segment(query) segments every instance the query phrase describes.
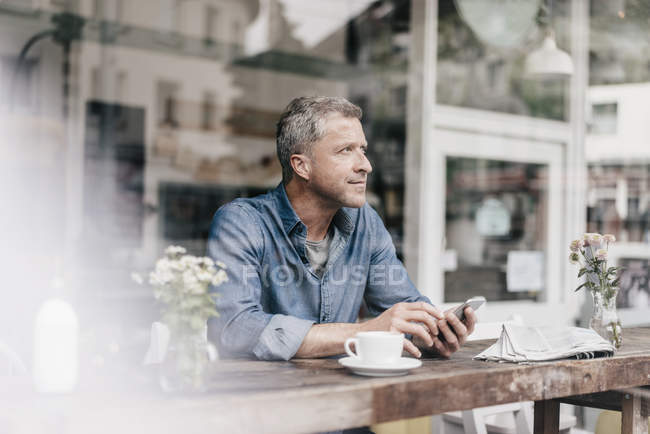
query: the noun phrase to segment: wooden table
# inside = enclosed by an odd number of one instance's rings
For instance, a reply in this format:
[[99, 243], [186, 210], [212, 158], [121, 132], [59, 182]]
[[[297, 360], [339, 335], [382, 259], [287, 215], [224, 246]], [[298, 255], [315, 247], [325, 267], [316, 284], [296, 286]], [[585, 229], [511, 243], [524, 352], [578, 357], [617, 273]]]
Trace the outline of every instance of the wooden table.
[[[448, 360], [431, 359], [407, 376], [383, 378], [362, 377], [351, 374], [333, 359], [299, 360], [288, 362], [224, 361], [214, 364], [208, 393], [190, 396], [174, 396], [149, 393], [115, 394], [110, 393], [89, 395], [80, 392], [58, 400], [58, 419], [64, 419], [65, 433], [89, 432], [98, 433], [250, 433], [254, 432], [295, 433], [334, 430], [491, 405], [523, 401], [535, 401], [535, 433], [557, 433], [560, 398], [574, 399], [573, 403], [588, 403], [589, 399], [581, 395], [621, 390], [650, 384], [650, 329], [624, 329], [623, 345], [615, 357], [586, 360], [566, 360], [529, 365], [475, 361], [471, 358], [493, 342], [481, 341], [468, 343]], [[613, 408], [622, 404], [624, 433], [647, 432], [644, 399], [636, 394], [615, 395]], [[612, 395], [591, 395], [593, 402]]]

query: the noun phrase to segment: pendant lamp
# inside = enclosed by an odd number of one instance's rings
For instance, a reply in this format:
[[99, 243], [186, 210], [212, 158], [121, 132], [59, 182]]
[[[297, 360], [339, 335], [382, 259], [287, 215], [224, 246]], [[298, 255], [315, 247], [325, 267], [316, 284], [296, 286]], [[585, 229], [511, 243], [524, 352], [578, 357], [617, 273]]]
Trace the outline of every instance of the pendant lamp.
[[527, 55], [525, 60], [524, 69], [525, 75], [534, 78], [553, 78], [570, 77], [573, 73], [573, 63], [570, 55], [557, 47], [555, 34], [551, 26], [552, 12], [552, 0], [551, 0], [547, 19], [545, 37], [540, 47], [534, 50]]

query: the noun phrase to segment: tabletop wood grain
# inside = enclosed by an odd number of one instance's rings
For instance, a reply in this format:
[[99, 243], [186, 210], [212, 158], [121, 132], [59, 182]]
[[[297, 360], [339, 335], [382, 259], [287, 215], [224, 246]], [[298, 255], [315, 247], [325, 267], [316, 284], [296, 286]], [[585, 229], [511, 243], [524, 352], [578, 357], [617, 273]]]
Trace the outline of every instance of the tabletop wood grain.
[[312, 359], [277, 362], [226, 360], [212, 364], [206, 392], [192, 395], [164, 395], [151, 393], [118, 395], [108, 393], [89, 396], [78, 394], [65, 399], [64, 409], [74, 408], [77, 416], [68, 418], [68, 432], [109, 432], [165, 433], [169, 432], [198, 433], [246, 433], [250, 432], [291, 433], [325, 431], [510, 402], [544, 400], [626, 388], [650, 384], [650, 328], [624, 329], [623, 345], [614, 357], [583, 360], [566, 360], [523, 365], [472, 360], [475, 356], [494, 341], [477, 341], [468, 343], [449, 359], [424, 359], [422, 366], [405, 376], [381, 378], [363, 377], [352, 374], [333, 359]]

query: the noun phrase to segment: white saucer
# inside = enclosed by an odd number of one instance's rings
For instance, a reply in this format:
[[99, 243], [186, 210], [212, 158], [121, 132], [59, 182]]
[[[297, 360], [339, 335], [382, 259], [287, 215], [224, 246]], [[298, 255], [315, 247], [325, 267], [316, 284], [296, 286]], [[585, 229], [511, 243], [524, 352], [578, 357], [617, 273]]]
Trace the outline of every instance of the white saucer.
[[422, 362], [418, 359], [406, 357], [401, 357], [396, 363], [376, 365], [378, 364], [366, 364], [352, 357], [345, 357], [338, 360], [340, 364], [349, 369], [354, 373], [358, 375], [380, 377], [406, 375], [409, 370], [417, 368], [421, 366]]

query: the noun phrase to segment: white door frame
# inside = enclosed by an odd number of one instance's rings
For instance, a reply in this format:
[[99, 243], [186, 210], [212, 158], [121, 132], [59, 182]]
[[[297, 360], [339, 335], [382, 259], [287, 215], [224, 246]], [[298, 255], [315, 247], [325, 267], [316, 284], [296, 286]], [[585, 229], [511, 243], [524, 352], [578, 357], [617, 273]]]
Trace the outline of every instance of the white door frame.
[[[562, 300], [563, 282], [562, 276], [564, 255], [559, 255], [555, 252], [562, 252], [562, 226], [563, 194], [562, 190], [563, 146], [559, 144], [483, 133], [437, 129], [435, 133], [436, 148], [439, 152], [431, 164], [439, 166], [440, 170], [433, 174], [438, 189], [430, 190], [424, 196], [423, 208], [435, 213], [435, 217], [424, 221], [437, 221], [437, 224], [430, 224], [420, 230], [433, 232], [429, 237], [439, 240], [434, 244], [420, 243], [419, 255], [421, 263], [419, 278], [419, 282], [430, 282], [420, 286], [420, 290], [435, 303], [447, 308], [455, 304], [442, 304], [444, 287], [444, 274], [439, 260], [445, 228], [444, 216], [446, 168], [445, 159], [450, 156], [489, 159], [546, 165], [548, 169], [548, 202], [545, 219], [546, 223], [546, 255], [545, 292], [540, 302], [524, 301], [491, 301], [479, 313], [482, 321], [497, 321], [506, 319], [511, 313], [518, 313], [524, 316], [529, 323], [544, 323], [545, 319], [562, 317], [569, 319], [570, 315], [559, 314], [565, 310]], [[434, 252], [439, 245], [439, 252]]]
[[[410, 51], [407, 121], [406, 184], [404, 230], [404, 248], [405, 264], [411, 277], [422, 292], [431, 296], [433, 302], [441, 302], [443, 275], [439, 267], [444, 225], [444, 179], [440, 174], [444, 169], [444, 153], [439, 148], [438, 134], [445, 131], [464, 131], [482, 135], [520, 139], [528, 143], [556, 144], [563, 157], [564, 165], [560, 167], [561, 199], [561, 226], [554, 242], [548, 245], [549, 253], [564, 259], [569, 241], [582, 233], [585, 227], [585, 204], [586, 174], [584, 154], [584, 97], [588, 79], [588, 35], [589, 25], [588, 2], [584, 0], [571, 0], [571, 53], [575, 69], [569, 88], [569, 123], [485, 111], [438, 105], [436, 99], [437, 28], [438, 0], [412, 0], [411, 17], [412, 45]], [[549, 292], [552, 302], [561, 309], [544, 318], [551, 306], [540, 310], [532, 303], [528, 303], [540, 321], [551, 318], [569, 323], [576, 315], [584, 296], [574, 295], [571, 289], [577, 280], [573, 268], [565, 259], [564, 267], [559, 266], [560, 288]], [[528, 308], [520, 302], [499, 302], [498, 314], [506, 310], [525, 315]], [[481, 319], [488, 319], [491, 308], [487, 307], [481, 311]]]

